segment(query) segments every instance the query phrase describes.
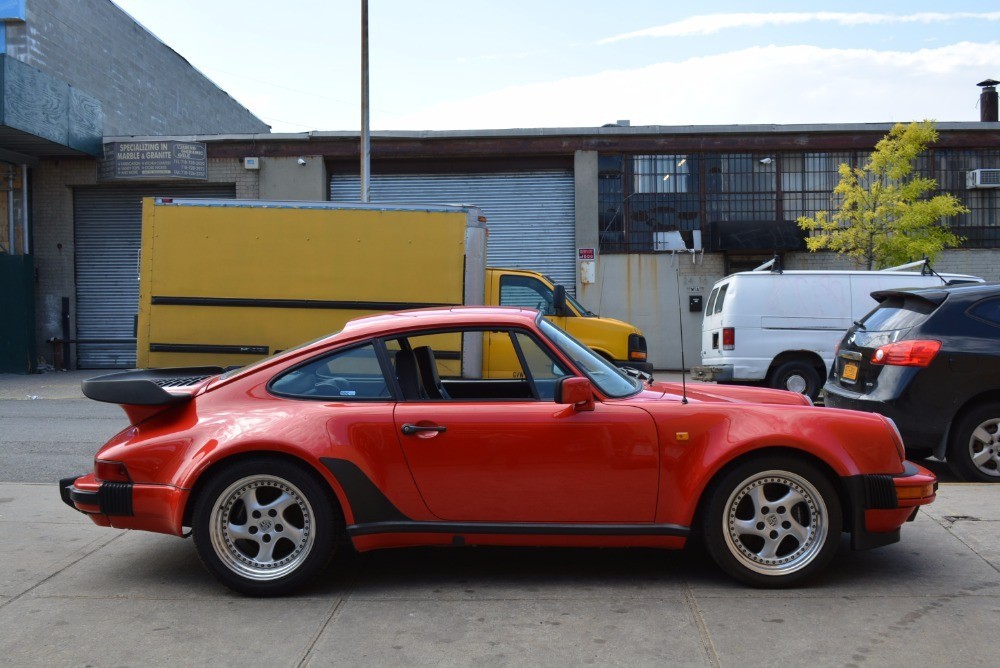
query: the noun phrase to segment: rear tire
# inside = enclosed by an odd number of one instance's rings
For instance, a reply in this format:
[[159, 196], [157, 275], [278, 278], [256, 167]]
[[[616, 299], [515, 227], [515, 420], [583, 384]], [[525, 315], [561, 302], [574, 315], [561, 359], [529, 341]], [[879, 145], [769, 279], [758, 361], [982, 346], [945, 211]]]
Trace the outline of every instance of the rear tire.
[[284, 460], [263, 457], [242, 461], [224, 468], [209, 480], [199, 495], [193, 513], [193, 536], [199, 556], [206, 567], [221, 582], [234, 591], [251, 596], [280, 596], [293, 591], [318, 575], [328, 564], [344, 531], [343, 522], [330, 492], [303, 468]]
[[963, 480], [978, 482], [1000, 482], [1000, 402], [993, 401], [980, 405], [963, 415], [954, 423], [946, 458], [949, 465], [956, 475]]
[[820, 374], [810, 365], [804, 361], [793, 360], [779, 365], [771, 375], [769, 384], [771, 388], [786, 390], [806, 395], [813, 401], [817, 399], [821, 385]]
[[793, 586], [817, 574], [830, 562], [837, 550], [842, 529], [842, 514], [839, 496], [828, 478], [813, 465], [786, 455], [769, 455], [745, 461], [726, 474], [712, 487], [705, 514], [703, 530], [707, 549], [720, 568], [736, 579], [757, 587], [774, 588]]

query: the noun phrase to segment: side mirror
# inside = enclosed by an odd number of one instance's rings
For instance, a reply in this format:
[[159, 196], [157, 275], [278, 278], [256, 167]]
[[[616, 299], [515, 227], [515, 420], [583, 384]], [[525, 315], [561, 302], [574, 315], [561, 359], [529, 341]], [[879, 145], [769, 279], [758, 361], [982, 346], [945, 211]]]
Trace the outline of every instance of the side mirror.
[[566, 291], [564, 286], [558, 283], [554, 288], [553, 302], [554, 314], [557, 316], [564, 316], [568, 315], [568, 311], [566, 301]]
[[595, 403], [592, 386], [590, 380], [586, 378], [572, 376], [568, 376], [559, 379], [556, 383], [554, 397], [557, 404], [572, 404], [575, 411], [594, 411]]

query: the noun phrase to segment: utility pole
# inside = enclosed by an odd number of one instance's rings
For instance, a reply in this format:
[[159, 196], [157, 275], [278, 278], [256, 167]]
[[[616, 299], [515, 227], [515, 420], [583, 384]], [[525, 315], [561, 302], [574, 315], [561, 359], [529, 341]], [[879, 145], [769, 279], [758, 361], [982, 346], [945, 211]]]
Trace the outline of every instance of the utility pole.
[[361, 117], [361, 134], [360, 153], [361, 161], [360, 184], [360, 202], [365, 203], [370, 203], [370, 132], [369, 123], [368, 38], [368, 0], [361, 0], [361, 102], [362, 106]]

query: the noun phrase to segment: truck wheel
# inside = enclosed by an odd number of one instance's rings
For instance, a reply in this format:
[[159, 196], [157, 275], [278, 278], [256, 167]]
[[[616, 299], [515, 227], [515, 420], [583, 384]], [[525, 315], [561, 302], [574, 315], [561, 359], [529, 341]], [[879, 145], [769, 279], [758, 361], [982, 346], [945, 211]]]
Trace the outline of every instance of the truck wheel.
[[838, 548], [842, 525], [841, 503], [837, 493], [824, 474], [808, 463], [789, 456], [771, 455], [746, 461], [728, 473], [711, 489], [703, 525], [706, 547], [717, 564], [732, 577], [754, 586], [771, 588], [791, 586], [816, 574], [828, 564]]
[[787, 390], [808, 396], [813, 400], [817, 399], [820, 388], [820, 376], [814, 368], [805, 362], [793, 360], [782, 364], [772, 373], [769, 385], [773, 388]]
[[1000, 402], [990, 402], [975, 408], [958, 419], [955, 423], [946, 457], [949, 465], [958, 477], [965, 481], [1000, 482]]
[[209, 481], [198, 497], [193, 514], [193, 532], [196, 548], [203, 563], [224, 585], [240, 593], [253, 596], [276, 596], [288, 593], [312, 579], [327, 567], [344, 526], [340, 516], [334, 509], [331, 497], [318, 481], [293, 463], [271, 458], [258, 458], [237, 463], [222, 470]]

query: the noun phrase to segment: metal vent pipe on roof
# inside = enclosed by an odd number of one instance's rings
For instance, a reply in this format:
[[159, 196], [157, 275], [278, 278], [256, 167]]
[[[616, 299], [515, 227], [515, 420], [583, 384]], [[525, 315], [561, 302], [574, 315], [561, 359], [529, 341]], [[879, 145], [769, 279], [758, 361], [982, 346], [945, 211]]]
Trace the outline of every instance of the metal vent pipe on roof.
[[980, 104], [981, 122], [998, 122], [998, 95], [996, 87], [1000, 82], [990, 79], [988, 79], [977, 84], [982, 88], [980, 99]]

